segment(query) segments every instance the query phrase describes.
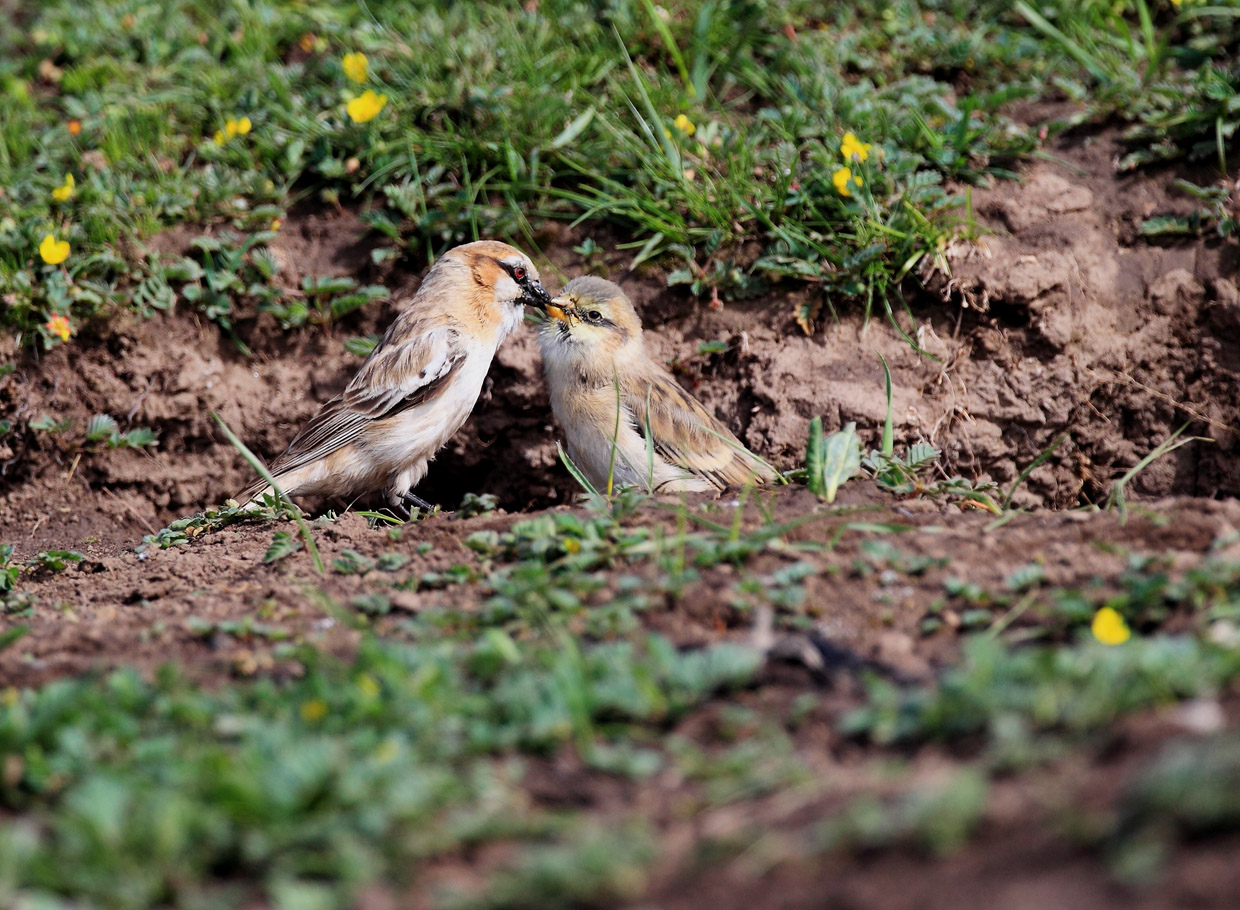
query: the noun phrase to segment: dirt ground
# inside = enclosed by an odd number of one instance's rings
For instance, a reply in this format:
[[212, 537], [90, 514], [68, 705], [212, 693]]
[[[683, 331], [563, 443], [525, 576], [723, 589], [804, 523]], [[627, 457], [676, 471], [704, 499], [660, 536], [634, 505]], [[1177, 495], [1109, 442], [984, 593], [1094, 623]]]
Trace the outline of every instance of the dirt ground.
[[[1186, 423], [1190, 434], [1207, 438], [1149, 466], [1133, 482], [1136, 494], [1225, 497], [1240, 493], [1240, 289], [1240, 245], [1210, 237], [1151, 243], [1136, 234], [1142, 219], [1154, 213], [1185, 212], [1192, 202], [1174, 193], [1171, 171], [1117, 178], [1110, 173], [1118, 148], [1113, 134], [1067, 138], [1054, 150], [1058, 161], [1033, 164], [1020, 185], [1007, 182], [974, 192], [974, 208], [985, 231], [975, 243], [959, 241], [947, 251], [952, 274], [934, 274], [912, 300], [907, 328], [934, 358], [917, 354], [879, 318], [867, 324], [846, 312], [807, 338], [793, 320], [803, 289], [715, 309], [666, 287], [658, 270], [629, 273], [615, 256], [610, 269], [637, 303], [657, 354], [675, 363], [685, 382], [754, 449], [785, 469], [800, 463], [809, 419], [821, 413], [828, 428], [852, 421], [873, 442], [886, 412], [879, 352], [893, 368], [897, 442], [929, 441], [943, 449], [945, 470], [1006, 485], [1063, 432], [1069, 437], [1017, 493], [1018, 505], [1064, 507], [1100, 502], [1112, 480]], [[288, 334], [268, 316], [240, 314], [237, 331], [257, 355], [247, 360], [214, 325], [183, 309], [169, 316], [112, 320], [0, 379], [0, 411], [18, 427], [39, 415], [73, 418], [80, 429], [93, 413], [109, 413], [128, 426], [151, 426], [161, 434], [153, 453], [109, 451], [70, 456], [70, 442], [35, 433], [10, 434], [0, 446], [0, 520], [26, 530], [28, 546], [63, 546], [95, 536], [119, 545], [243, 488], [250, 472], [208, 417], [215, 410], [262, 457], [277, 455], [319, 405], [345, 385], [359, 361], [342, 341], [386, 326], [399, 305], [388, 302], [336, 325]], [[419, 493], [451, 509], [466, 491], [492, 491], [510, 511], [558, 504], [574, 493], [555, 457], [555, 432], [540, 374], [534, 333], [527, 329], [501, 350], [473, 418], [434, 464]], [[415, 288], [421, 263], [371, 265], [361, 220], [344, 211], [291, 215], [274, 246], [293, 288], [303, 275], [348, 275], [388, 284], [399, 298]], [[583, 269], [568, 232], [546, 237], [551, 286]], [[193, 234], [179, 230], [153, 244], [163, 251], [183, 248]], [[723, 355], [698, 355], [698, 344], [711, 339], [729, 342]]]
[[[619, 255], [610, 264], [639, 307], [653, 347], [746, 443], [786, 470], [801, 463], [808, 420], [820, 414], [829, 429], [854, 420], [867, 442], [875, 442], [886, 410], [878, 351], [893, 367], [897, 446], [925, 439], [944, 449], [944, 471], [1006, 486], [1062, 432], [1069, 438], [1020, 490], [1015, 502], [1037, 510], [986, 532], [990, 517], [928, 502], [901, 502], [862, 481], [845, 488], [843, 512], [824, 510], [801, 488], [773, 495], [777, 517], [822, 512], [796, 534], [824, 542], [852, 513], [935, 531], [905, 535], [907, 548], [951, 563], [893, 587], [880, 575], [851, 572], [865, 534], [847, 533], [807, 584], [807, 602], [835, 643], [896, 677], [926, 679], [958, 654], [951, 620], [935, 635], [919, 628], [948, 573], [993, 586], [1032, 557], [1043, 562], [1050, 584], [1117, 578], [1128, 552], [1163, 554], [1189, 564], [1240, 524], [1240, 246], [1207, 237], [1152, 243], [1137, 234], [1142, 218], [1190, 207], [1171, 187], [1171, 170], [1115, 178], [1116, 137], [1106, 132], [1065, 137], [1022, 180], [973, 192], [981, 238], [949, 249], [951, 275], [931, 275], [901, 318], [931, 357], [916, 354], [880, 319], [866, 325], [848, 312], [806, 337], [793, 322], [798, 290], [714, 310], [666, 286], [658, 270], [628, 273]], [[262, 457], [276, 455], [317, 407], [342, 387], [361, 360], [343, 349], [345, 338], [382, 330], [399, 305], [386, 302], [331, 326], [286, 334], [269, 317], [242, 313], [236, 330], [256, 354], [249, 360], [214, 325], [189, 312], [108, 321], [0, 379], [0, 416], [23, 428], [33, 417], [73, 418], [77, 429], [61, 436], [20, 430], [0, 439], [0, 540], [15, 544], [19, 560], [47, 548], [77, 549], [87, 557], [80, 565], [23, 586], [40, 599], [27, 638], [0, 654], [0, 685], [30, 685], [130, 662], [148, 670], [170, 659], [205, 681], [284, 671], [271, 637], [218, 627], [248, 617], [343, 653], [356, 638], [302, 594], [311, 581], [340, 603], [361, 592], [356, 575], [313, 576], [305, 552], [268, 567], [261, 562], [272, 529], [244, 523], [170, 550], [132, 548], [171, 520], [221, 502], [247, 484], [250, 471], [209, 419], [214, 410]], [[1235, 840], [1210, 841], [1139, 898], [1110, 880], [1101, 864], [1052, 837], [1036, 781], [1013, 785], [986, 819], [984, 836], [949, 861], [898, 852], [777, 869], [752, 879], [687, 872], [676, 862], [717, 819], [686, 821], [655, 812], [669, 853], [651, 905], [902, 907], [1224, 906], [1240, 884]], [[571, 507], [575, 488], [555, 458], [555, 429], [541, 382], [533, 332], [526, 329], [500, 352], [476, 411], [416, 492], [451, 511], [468, 491], [498, 494], [502, 511], [468, 520], [443, 514], [417, 525], [395, 543], [351, 513], [316, 532], [327, 562], [349, 549], [374, 558], [393, 549], [412, 558], [400, 575], [410, 577], [474, 558], [461, 541], [475, 530], [507, 527], [515, 513]], [[351, 211], [291, 213], [275, 244], [291, 288], [305, 275], [350, 275], [409, 293], [423, 263], [371, 264], [362, 222]], [[773, 662], [745, 699], [757, 705], [810, 689], [824, 693], [820, 714], [798, 735], [826, 773], [856, 774], [868, 757], [833, 733], [832, 719], [859, 697], [847, 678], [824, 680], [798, 664]], [[728, 602], [729, 567], [713, 567], [680, 601], [646, 613], [648, 623], [682, 645], [754, 637], [754, 617]], [[1189, 434], [1206, 437], [1149, 466], [1130, 489], [1145, 502], [1126, 525], [1108, 513], [1061, 510], [1104, 500], [1111, 481], [1187, 422]], [[81, 427], [98, 412], [159, 431], [159, 445], [150, 451], [80, 449]], [[582, 270], [568, 231], [544, 236], [550, 288]], [[455, 589], [392, 593], [391, 630], [410, 612], [461, 599]], [[1148, 756], [1170, 733], [1172, 722], [1146, 718], [1130, 738], [1133, 749]], [[1083, 793], [1119, 759], [1101, 757], [1071, 779]], [[656, 806], [669, 794], [657, 780], [623, 799]], [[932, 896], [914, 902], [895, 883], [920, 878]], [[697, 355], [699, 342], [722, 339], [730, 346], [723, 355]], [[193, 234], [159, 237], [157, 249], [179, 250]], [[614, 798], [579, 781], [586, 805]], [[767, 553], [750, 568], [772, 572], [785, 559]], [[557, 787], [584, 773], [565, 758]], [[923, 753], [927, 774], [946, 757]]]

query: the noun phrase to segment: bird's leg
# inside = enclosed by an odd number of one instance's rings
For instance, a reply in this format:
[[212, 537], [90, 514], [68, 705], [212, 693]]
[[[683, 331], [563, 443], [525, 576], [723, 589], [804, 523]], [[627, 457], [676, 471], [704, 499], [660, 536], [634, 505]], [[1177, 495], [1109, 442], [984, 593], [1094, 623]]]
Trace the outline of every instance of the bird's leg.
[[410, 505], [421, 509], [427, 513], [433, 510], [433, 505], [409, 491], [407, 491], [401, 494], [400, 500], [407, 513]]

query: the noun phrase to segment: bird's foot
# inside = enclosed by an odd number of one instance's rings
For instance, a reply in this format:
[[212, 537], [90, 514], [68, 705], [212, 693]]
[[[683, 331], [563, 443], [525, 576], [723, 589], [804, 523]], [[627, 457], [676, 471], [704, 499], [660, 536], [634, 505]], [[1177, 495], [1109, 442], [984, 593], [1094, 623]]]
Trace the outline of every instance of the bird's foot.
[[433, 505], [410, 491], [407, 491], [400, 496], [403, 503], [417, 507], [426, 511], [431, 511], [434, 507]]
[[393, 509], [407, 521], [412, 518], [411, 508], [416, 508], [428, 515], [435, 511], [435, 506], [411, 492], [405, 491], [393, 505]]

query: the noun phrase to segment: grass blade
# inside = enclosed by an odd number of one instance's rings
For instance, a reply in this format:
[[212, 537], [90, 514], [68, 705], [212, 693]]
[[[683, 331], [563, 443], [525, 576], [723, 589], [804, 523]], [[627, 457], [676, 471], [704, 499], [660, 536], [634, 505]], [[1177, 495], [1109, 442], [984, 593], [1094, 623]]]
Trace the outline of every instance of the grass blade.
[[1152, 462], [1193, 441], [1209, 441], [1208, 437], [1188, 437], [1176, 440], [1188, 427], [1187, 422], [1160, 444], [1121, 477], [1114, 482], [1104, 507], [1107, 511], [1114, 507], [1118, 512], [1120, 523], [1124, 524], [1127, 520], [1127, 507], [1125, 493], [1126, 485]]
[[894, 453], [893, 430], [892, 394], [891, 376], [888, 364], [883, 355], [878, 353], [884, 372], [886, 400], [886, 413], [881, 442], [881, 451], [884, 456], [890, 457]]
[[1068, 437], [1068, 433], [1064, 433], [1059, 436], [1023, 470], [1009, 489], [1000, 507], [1003, 512], [1007, 510], [1016, 491], [1035, 469], [1045, 463]]
[[233, 432], [218, 413], [211, 411], [211, 416], [219, 426], [228, 440], [259, 475], [275, 492], [277, 500], [290, 506], [308, 550], [311, 555], [316, 571], [319, 575], [325, 574], [324, 565], [301, 510], [282, 491], [271, 474], [257, 457]]
[[807, 484], [811, 492], [821, 498], [825, 496], [825, 486], [823, 474], [825, 465], [825, 442], [821, 417], [815, 417], [810, 421], [809, 432], [806, 450], [806, 460]]
[[694, 82], [685, 63], [683, 55], [673, 36], [669, 27], [660, 14], [652, 0], [643, 0], [643, 6], [654, 28], [659, 35], [666, 49], [671, 56], [686, 90], [692, 98], [696, 94]]

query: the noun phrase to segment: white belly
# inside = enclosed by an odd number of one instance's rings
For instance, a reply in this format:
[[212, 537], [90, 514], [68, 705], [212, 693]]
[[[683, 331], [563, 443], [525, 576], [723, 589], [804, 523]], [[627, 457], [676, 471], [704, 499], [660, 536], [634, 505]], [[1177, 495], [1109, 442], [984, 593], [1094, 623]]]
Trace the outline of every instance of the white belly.
[[469, 357], [448, 385], [429, 402], [412, 408], [376, 425], [369, 435], [368, 453], [380, 472], [388, 478], [387, 485], [390, 495], [398, 496], [415, 485], [426, 473], [427, 463], [460, 428], [473, 410], [489, 368], [493, 351]]

